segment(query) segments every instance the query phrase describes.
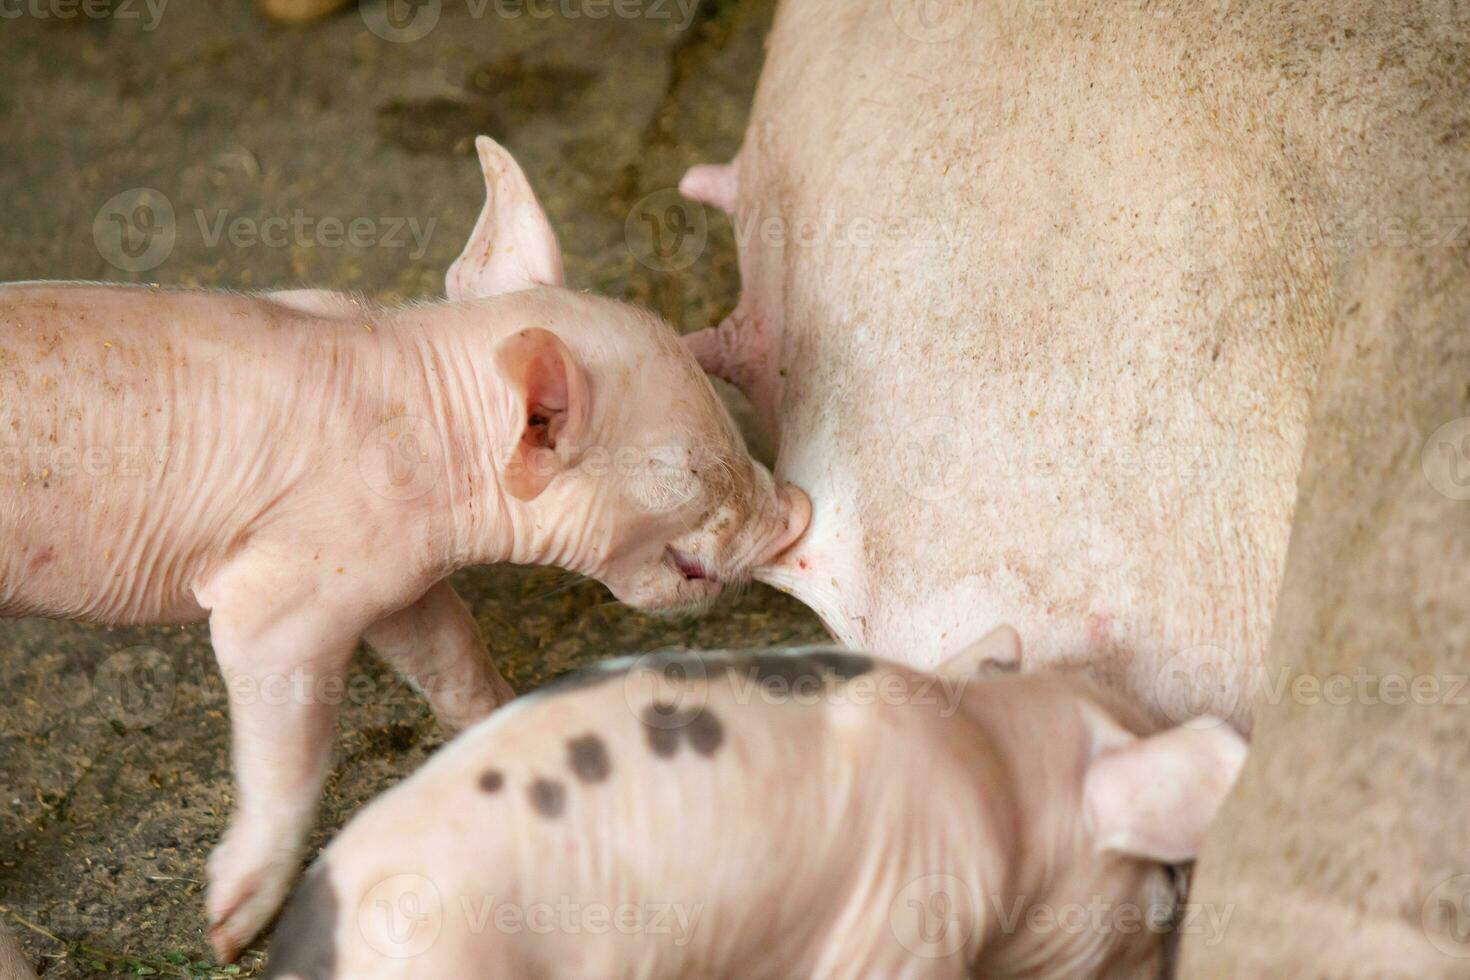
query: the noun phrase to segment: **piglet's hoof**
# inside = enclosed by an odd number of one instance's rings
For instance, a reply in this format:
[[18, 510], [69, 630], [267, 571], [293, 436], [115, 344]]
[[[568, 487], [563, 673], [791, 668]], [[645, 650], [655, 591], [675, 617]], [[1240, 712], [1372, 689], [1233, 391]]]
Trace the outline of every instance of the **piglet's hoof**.
[[295, 855], [276, 852], [257, 853], [245, 839], [227, 835], [226, 839], [212, 854], [209, 861], [209, 886], [207, 902], [209, 940], [217, 958], [224, 963], [233, 962], [247, 946], [266, 926], [279, 908], [289, 888], [297, 864]]

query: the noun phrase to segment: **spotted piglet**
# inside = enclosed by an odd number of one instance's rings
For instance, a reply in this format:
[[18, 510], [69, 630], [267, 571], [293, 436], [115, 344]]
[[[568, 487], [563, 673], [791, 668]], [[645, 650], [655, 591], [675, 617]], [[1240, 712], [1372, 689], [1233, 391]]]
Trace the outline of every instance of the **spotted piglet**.
[[[1146, 737], [1131, 714], [1080, 679], [1041, 675], [981, 678], [970, 670], [925, 674], [849, 652], [810, 651], [651, 656], [614, 662], [576, 675], [480, 724], [352, 821], [312, 868], [287, 907], [273, 941], [267, 977], [299, 980], [479, 977], [807, 977], [959, 978], [978, 966], [986, 976], [1154, 975], [1178, 903], [1167, 863], [1188, 860], [1243, 761], [1244, 743], [1229, 727], [1208, 719]], [[1013, 633], [983, 640], [979, 661], [1015, 656]]]

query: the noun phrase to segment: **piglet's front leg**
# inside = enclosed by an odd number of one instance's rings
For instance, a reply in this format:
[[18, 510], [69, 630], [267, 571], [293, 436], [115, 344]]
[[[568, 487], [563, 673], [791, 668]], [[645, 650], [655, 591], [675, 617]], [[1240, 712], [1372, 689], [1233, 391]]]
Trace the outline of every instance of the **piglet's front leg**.
[[298, 602], [284, 609], [261, 601], [244, 602], [251, 589], [239, 589], [211, 611], [210, 626], [215, 653], [229, 691], [233, 759], [239, 795], [236, 810], [224, 839], [210, 857], [207, 905], [211, 943], [220, 959], [231, 962], [276, 913], [297, 871], [305, 840], [315, 820], [322, 785], [329, 767], [338, 696], [345, 686], [345, 673], [363, 629], [350, 615], [334, 614], [331, 602]]
[[419, 600], [373, 625], [363, 637], [377, 654], [424, 692], [441, 723], [458, 731], [478, 721], [516, 695], [491, 660], [473, 616], [449, 584], [442, 581], [431, 587]]

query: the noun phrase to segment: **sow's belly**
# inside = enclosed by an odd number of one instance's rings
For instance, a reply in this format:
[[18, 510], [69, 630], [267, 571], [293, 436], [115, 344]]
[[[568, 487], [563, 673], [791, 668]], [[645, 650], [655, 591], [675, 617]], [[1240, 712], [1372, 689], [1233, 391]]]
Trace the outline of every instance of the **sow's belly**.
[[991, 23], [982, 4], [969, 28], [936, 44], [895, 28], [884, 4], [834, 13], [823, 0], [793, 0], [781, 9], [740, 163], [737, 227], [792, 229], [786, 238], [749, 234], [740, 246], [748, 332], [773, 356], [758, 391], [775, 392], [762, 409], [779, 427], [778, 475], [806, 488], [815, 503], [813, 530], [769, 579], [812, 604], [840, 639], [924, 667], [1007, 621], [1023, 634], [1026, 666], [1084, 670], [1166, 719], [1211, 710], [1242, 724], [1265, 647], [1285, 556], [1311, 389], [1321, 357], [1328, 286], [1300, 213], [1301, 177], [1280, 168], [1281, 148], [1255, 129], [1221, 132], [1230, 120], [1186, 111], [1200, 95], [1140, 66], [1172, 64], [1182, 49], [1143, 18], [1108, 18], [1099, 30], [1057, 30], [1040, 20], [1024, 45]]
[[[1163, 723], [1211, 713], [1247, 727], [1249, 686], [1258, 680], [1288, 537], [1294, 474], [1283, 472], [1277, 485], [1251, 478], [1252, 469], [1226, 459], [1237, 447], [1199, 444], [1178, 458], [1132, 438], [1086, 446], [1071, 427], [1006, 429], [1000, 416], [1028, 417], [1024, 402], [1007, 402], [1000, 382], [980, 385], [995, 401], [964, 406], [970, 415], [923, 416], [915, 405], [906, 421], [897, 407], [865, 419], [857, 406], [790, 418], [782, 447], [782, 476], [807, 486], [817, 504], [811, 532], [766, 578], [812, 605], [840, 641], [927, 668], [1006, 622], [1018, 628], [1025, 642], [1024, 668], [1080, 671], [1133, 699]], [[844, 419], [851, 434], [809, 432], [805, 419]]]

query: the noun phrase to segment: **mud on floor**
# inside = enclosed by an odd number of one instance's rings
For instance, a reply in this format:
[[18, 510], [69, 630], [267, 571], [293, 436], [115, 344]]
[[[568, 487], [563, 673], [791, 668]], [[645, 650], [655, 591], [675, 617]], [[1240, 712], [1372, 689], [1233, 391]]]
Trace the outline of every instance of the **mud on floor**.
[[[689, 164], [729, 158], [738, 147], [774, 0], [700, 0], [685, 26], [689, 2], [646, 0], [640, 18], [502, 17], [517, 5], [426, 3], [439, 17], [428, 33], [368, 27], [379, 1], [303, 29], [266, 24], [245, 0], [163, 4], [115, 0], [108, 16], [59, 18], [64, 5], [28, 4], [0, 27], [0, 280], [75, 278], [260, 289], [310, 285], [358, 290], [384, 301], [437, 294], [479, 211], [483, 191], [470, 142], [479, 131], [503, 141], [522, 161], [554, 220], [572, 284], [650, 305], [687, 330], [711, 324], [734, 304], [737, 277], [729, 222], [702, 209], [669, 211], [678, 178]], [[103, 629], [30, 620], [0, 623], [0, 912], [48, 977], [115, 975], [215, 976], [202, 928], [204, 860], [223, 829], [231, 798], [224, 694], [202, 629]], [[813, 642], [824, 635], [812, 616], [787, 597], [756, 587], [698, 621], [652, 620], [615, 605], [603, 587], [545, 570], [482, 568], [456, 577], [508, 679], [521, 690], [603, 656], [654, 649]], [[358, 807], [420, 764], [444, 739], [419, 698], [378, 665], [361, 657], [341, 719], [338, 760], [312, 847], [319, 847]], [[370, 219], [367, 241], [344, 242], [331, 223]], [[258, 947], [239, 963], [239, 976], [259, 971]]]

